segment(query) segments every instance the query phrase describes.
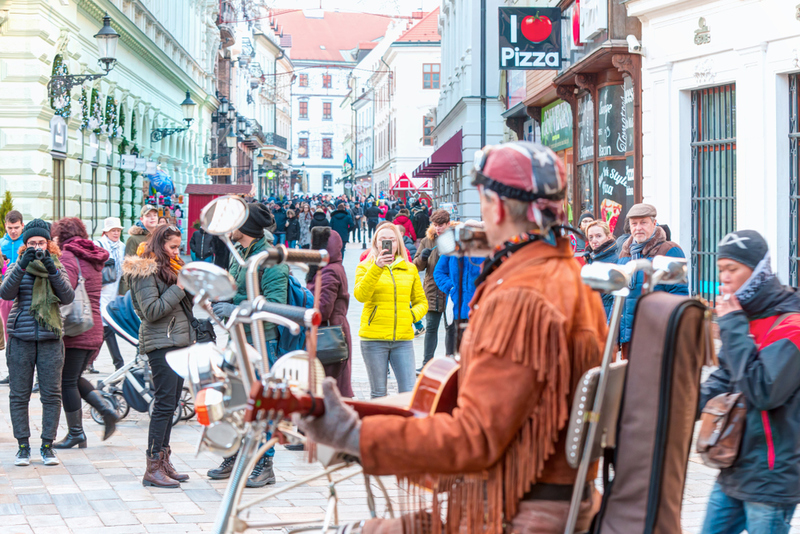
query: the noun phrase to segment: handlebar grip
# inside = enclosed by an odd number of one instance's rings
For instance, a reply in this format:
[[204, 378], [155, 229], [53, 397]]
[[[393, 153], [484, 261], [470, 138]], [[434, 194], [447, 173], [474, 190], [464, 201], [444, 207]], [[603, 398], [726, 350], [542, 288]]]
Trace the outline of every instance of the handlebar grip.
[[286, 249], [286, 253], [283, 262], [290, 263], [303, 263], [323, 267], [327, 265], [329, 261], [329, 256], [326, 250], [291, 249], [290, 249]]
[[282, 316], [305, 327], [318, 326], [321, 322], [321, 314], [315, 309], [310, 309], [294, 306], [269, 302], [262, 302], [256, 306], [256, 311], [261, 311], [271, 313]]

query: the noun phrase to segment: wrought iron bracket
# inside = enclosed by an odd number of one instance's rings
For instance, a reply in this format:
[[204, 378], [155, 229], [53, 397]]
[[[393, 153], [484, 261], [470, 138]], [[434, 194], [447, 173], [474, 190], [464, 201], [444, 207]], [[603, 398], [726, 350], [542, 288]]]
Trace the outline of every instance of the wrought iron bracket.
[[69, 93], [73, 87], [81, 85], [88, 81], [92, 81], [106, 76], [105, 72], [100, 74], [63, 75], [56, 75], [51, 77], [48, 83], [48, 93], [53, 99], [64, 92]]
[[188, 130], [188, 127], [183, 127], [181, 128], [159, 128], [152, 131], [151, 136], [151, 142], [157, 142], [161, 140], [165, 137]]
[[214, 161], [222, 158], [229, 155], [230, 154], [221, 153], [219, 154], [208, 154], [204, 155], [203, 159], [203, 163], [207, 165], [212, 161]]

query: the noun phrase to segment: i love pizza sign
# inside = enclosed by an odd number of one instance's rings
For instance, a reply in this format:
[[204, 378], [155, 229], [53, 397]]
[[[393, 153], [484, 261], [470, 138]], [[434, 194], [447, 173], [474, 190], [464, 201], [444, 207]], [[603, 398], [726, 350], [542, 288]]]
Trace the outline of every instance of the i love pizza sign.
[[500, 70], [542, 70], [559, 69], [561, 65], [561, 12], [559, 8], [518, 8], [500, 7], [499, 12], [499, 36]]

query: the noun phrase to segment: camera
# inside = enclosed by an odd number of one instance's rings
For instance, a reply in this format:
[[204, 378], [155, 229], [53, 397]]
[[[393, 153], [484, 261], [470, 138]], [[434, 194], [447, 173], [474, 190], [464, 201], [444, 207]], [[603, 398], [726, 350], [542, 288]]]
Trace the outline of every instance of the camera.
[[633, 35], [628, 35], [627, 37], [628, 49], [629, 53], [635, 53], [642, 54], [642, 46], [638, 39]]
[[472, 257], [486, 257], [492, 255], [492, 247], [489, 245], [485, 231], [479, 228], [461, 223], [446, 231], [437, 238], [437, 246], [443, 255], [465, 256]]
[[45, 257], [45, 252], [43, 249], [39, 249], [37, 248], [34, 253], [36, 261], [37, 260], [43, 260]]

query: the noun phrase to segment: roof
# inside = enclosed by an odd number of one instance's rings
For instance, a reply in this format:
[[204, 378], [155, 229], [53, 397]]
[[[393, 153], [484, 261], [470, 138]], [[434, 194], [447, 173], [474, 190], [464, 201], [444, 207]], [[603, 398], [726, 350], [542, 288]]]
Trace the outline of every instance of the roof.
[[383, 37], [392, 19], [386, 16], [365, 13], [333, 12], [315, 12], [313, 17], [308, 16], [301, 10], [287, 10], [285, 11], [273, 11], [273, 16], [282, 27], [285, 35], [292, 35], [292, 44], [290, 55], [293, 60], [311, 60], [337, 62], [352, 61], [349, 56], [345, 57], [340, 51], [353, 51], [367, 42], [376, 41]]
[[184, 194], [213, 195], [225, 195], [229, 194], [238, 195], [246, 195], [252, 192], [252, 185], [222, 184], [187, 184], [184, 190]]
[[405, 42], [403, 43], [423, 42], [438, 43], [442, 41], [438, 31], [438, 22], [439, 8], [425, 15], [421, 20], [395, 40], [395, 43]]

